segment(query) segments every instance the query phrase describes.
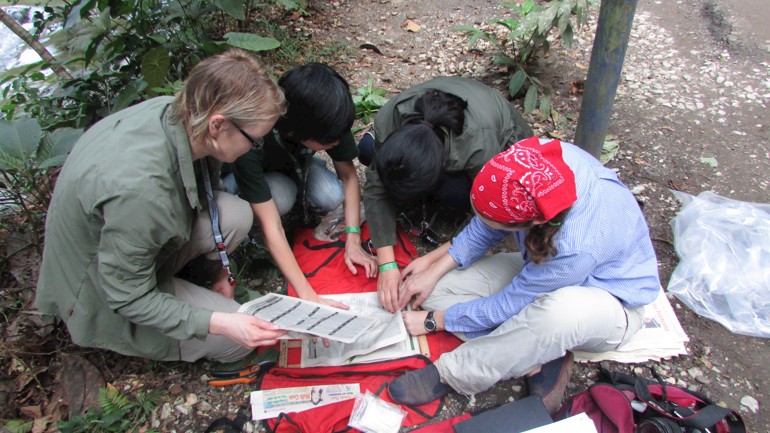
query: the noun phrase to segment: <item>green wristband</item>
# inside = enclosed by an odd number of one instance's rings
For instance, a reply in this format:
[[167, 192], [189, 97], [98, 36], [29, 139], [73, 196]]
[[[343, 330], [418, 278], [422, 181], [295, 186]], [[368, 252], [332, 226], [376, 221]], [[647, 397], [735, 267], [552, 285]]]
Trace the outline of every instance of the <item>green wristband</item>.
[[399, 268], [398, 264], [394, 261], [390, 262], [389, 262], [379, 265], [379, 271], [382, 272], [394, 269], [398, 269]]
[[356, 226], [347, 226], [345, 230], [346, 233], [361, 233], [361, 231], [360, 227]]

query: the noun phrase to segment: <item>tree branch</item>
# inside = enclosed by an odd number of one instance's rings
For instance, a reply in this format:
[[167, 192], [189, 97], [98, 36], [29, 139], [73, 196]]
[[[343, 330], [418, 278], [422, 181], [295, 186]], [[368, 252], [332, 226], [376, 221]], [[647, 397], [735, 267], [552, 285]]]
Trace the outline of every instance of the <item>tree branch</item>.
[[0, 8], [0, 21], [4, 24], [15, 34], [20, 38], [38, 54], [49, 66], [56, 74], [60, 78], [66, 80], [72, 80], [73, 78], [66, 68], [61, 65], [57, 65], [57, 59], [39, 42], [6, 12]]

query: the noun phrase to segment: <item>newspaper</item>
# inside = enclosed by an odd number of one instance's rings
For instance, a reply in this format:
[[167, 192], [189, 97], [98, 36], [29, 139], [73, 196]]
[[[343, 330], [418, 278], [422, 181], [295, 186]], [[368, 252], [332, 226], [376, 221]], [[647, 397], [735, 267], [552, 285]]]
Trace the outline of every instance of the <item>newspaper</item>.
[[311, 335], [345, 343], [351, 343], [355, 341], [369, 328], [376, 322], [373, 318], [351, 311], [344, 310], [313, 302], [291, 297], [271, 293], [242, 305], [238, 311], [255, 316], [270, 322], [282, 329]]
[[251, 393], [252, 419], [256, 420], [267, 419], [276, 417], [281, 413], [300, 412], [305, 410], [355, 398], [360, 392], [360, 385], [357, 383], [347, 384], [321, 385], [315, 386], [283, 388], [261, 391], [255, 391]]
[[687, 354], [685, 344], [689, 339], [682, 327], [666, 295], [661, 287], [658, 297], [653, 303], [646, 306], [643, 326], [626, 344], [613, 351], [598, 353], [592, 353], [574, 350], [575, 360], [590, 362], [609, 360], [625, 363], [640, 363], [652, 360], [659, 360]]
[[356, 363], [371, 362], [402, 357], [420, 353], [420, 348], [416, 337], [410, 336], [406, 330], [400, 313], [392, 314], [382, 308], [376, 292], [336, 295], [325, 295], [323, 296], [343, 303], [349, 306], [351, 311], [374, 319], [375, 323], [367, 332], [354, 342], [349, 344], [337, 342], [330, 342], [329, 347], [325, 347], [321, 341], [302, 340], [300, 367], [326, 366], [335, 366]]

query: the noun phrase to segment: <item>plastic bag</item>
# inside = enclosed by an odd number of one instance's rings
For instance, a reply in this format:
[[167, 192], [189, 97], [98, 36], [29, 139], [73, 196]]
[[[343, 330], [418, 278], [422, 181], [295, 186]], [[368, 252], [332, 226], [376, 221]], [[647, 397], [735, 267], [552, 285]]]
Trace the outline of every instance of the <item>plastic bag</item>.
[[674, 245], [680, 260], [669, 281], [668, 290], [696, 313], [718, 322], [734, 333], [762, 337], [770, 337], [770, 205], [737, 201], [720, 196], [712, 192], [703, 192], [696, 197], [677, 191], [671, 191], [683, 204], [682, 209], [671, 222], [674, 234]]
[[400, 406], [384, 401], [369, 391], [364, 394], [360, 394], [356, 397], [348, 425], [365, 433], [397, 433], [401, 426], [403, 420], [407, 414]]

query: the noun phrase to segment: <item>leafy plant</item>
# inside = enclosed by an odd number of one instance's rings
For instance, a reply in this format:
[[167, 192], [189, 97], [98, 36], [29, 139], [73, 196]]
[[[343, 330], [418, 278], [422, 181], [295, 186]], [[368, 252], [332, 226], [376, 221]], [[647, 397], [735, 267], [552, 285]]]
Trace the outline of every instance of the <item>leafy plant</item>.
[[[6, 119], [13, 119], [20, 111], [37, 118], [47, 131], [64, 126], [85, 128], [102, 118], [129, 105], [156, 95], [172, 93], [194, 65], [204, 58], [233, 46], [257, 52], [275, 49], [281, 44], [275, 39], [244, 32], [253, 19], [252, 14], [267, 5], [228, 0], [113, 0], [107, 1], [77, 0], [63, 6], [45, 8], [34, 16], [35, 40], [43, 38], [43, 29], [57, 27], [56, 31], [47, 36], [47, 45], [56, 46], [63, 57], [52, 64], [51, 60], [31, 65], [17, 74], [10, 74], [1, 80], [5, 102], [1, 109]], [[56, 80], [42, 72], [52, 66], [66, 68], [72, 74], [62, 75]]]
[[510, 11], [510, 16], [498, 19], [490, 20], [489, 24], [495, 26], [491, 31], [469, 26], [455, 26], [454, 30], [464, 33], [469, 39], [469, 49], [473, 49], [481, 40], [488, 42], [497, 52], [494, 62], [498, 65], [507, 66], [511, 74], [507, 87], [510, 95], [514, 97], [525, 88], [524, 108], [526, 113], [531, 113], [538, 109], [543, 119], [551, 118], [557, 124], [562, 118], [552, 105], [550, 97], [551, 89], [527, 71], [528, 67], [534, 62], [538, 54], [545, 53], [550, 49], [551, 43], [549, 36], [556, 32], [561, 41], [568, 46], [572, 44], [575, 31], [586, 22], [589, 0], [551, 0], [543, 7], [538, 6], [533, 0], [526, 0], [522, 4], [502, 3]]
[[22, 118], [14, 121], [0, 120], [0, 193], [0, 205], [17, 209], [22, 217], [22, 223], [29, 224], [34, 231], [42, 229], [45, 213], [53, 192], [54, 175], [50, 172], [63, 164], [68, 153], [82, 133], [80, 129], [64, 128], [49, 133], [45, 133], [36, 119]]
[[2, 428], [10, 433], [27, 433], [32, 431], [33, 425], [33, 421], [15, 420], [9, 420]]
[[389, 99], [385, 97], [386, 93], [386, 89], [374, 88], [374, 82], [371, 78], [365, 86], [359, 88], [353, 98], [356, 111], [356, 117], [361, 119], [365, 125], [371, 123], [371, 118]]
[[72, 418], [68, 421], [60, 421], [57, 426], [62, 433], [105, 433], [144, 432], [148, 433], [157, 432], [156, 428], [151, 430], [147, 425], [158, 401], [158, 396], [157, 392], [143, 393], [137, 393], [134, 398], [121, 394], [116, 388], [105, 388], [100, 390], [99, 397], [100, 406], [87, 412], [86, 414]]

